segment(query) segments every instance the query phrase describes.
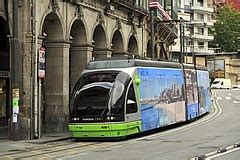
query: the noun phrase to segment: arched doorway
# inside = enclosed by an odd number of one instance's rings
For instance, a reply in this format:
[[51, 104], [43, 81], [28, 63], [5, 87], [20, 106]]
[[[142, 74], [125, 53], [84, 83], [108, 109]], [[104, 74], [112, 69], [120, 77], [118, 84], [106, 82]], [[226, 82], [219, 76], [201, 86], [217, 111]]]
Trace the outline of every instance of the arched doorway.
[[70, 94], [75, 84], [79, 78], [84, 68], [87, 63], [91, 58], [92, 54], [92, 47], [90, 47], [87, 43], [87, 38], [86, 29], [82, 21], [80, 20], [75, 20], [71, 28], [70, 36], [69, 40], [71, 41], [70, 52], [70, 62], [69, 66], [70, 86]]
[[93, 34], [92, 44], [94, 45], [93, 51], [93, 55], [91, 56], [93, 56], [95, 60], [103, 57], [110, 57], [111, 55], [111, 53], [109, 49], [107, 49], [106, 33], [105, 32], [102, 26], [100, 24], [96, 26], [94, 31]]
[[56, 13], [50, 13], [45, 17], [42, 29], [42, 35], [45, 35], [44, 46], [46, 49], [46, 74], [45, 81], [43, 89], [43, 95], [45, 98], [43, 106], [43, 128], [45, 132], [63, 132], [67, 130], [69, 107], [68, 109], [69, 95], [69, 50], [70, 44], [64, 40], [62, 24], [59, 18]]
[[10, 77], [9, 79], [10, 73], [9, 75], [10, 69], [10, 48], [8, 36], [9, 34], [9, 26], [7, 21], [2, 17], [0, 17], [0, 139], [7, 139], [8, 137], [8, 120], [10, 116], [9, 94], [9, 89]]
[[129, 39], [128, 46], [128, 53], [132, 55], [138, 55], [139, 54], [138, 51], [138, 46], [137, 41], [134, 35], [131, 35]]
[[116, 30], [114, 33], [112, 40], [112, 51], [113, 49], [112, 54], [113, 57], [119, 56], [123, 56], [124, 54], [123, 39], [121, 34], [119, 30]]

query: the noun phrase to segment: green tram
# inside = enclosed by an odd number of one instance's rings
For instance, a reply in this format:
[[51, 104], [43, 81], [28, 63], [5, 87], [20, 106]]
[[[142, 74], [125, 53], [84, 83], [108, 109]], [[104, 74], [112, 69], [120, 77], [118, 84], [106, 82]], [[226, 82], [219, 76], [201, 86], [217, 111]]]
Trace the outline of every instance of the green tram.
[[212, 104], [209, 82], [209, 76], [206, 68], [187, 64], [182, 64], [173, 62], [153, 61], [148, 60], [125, 58], [127, 59], [109, 59], [90, 62], [75, 85], [70, 100], [70, 117], [69, 130], [72, 134], [73, 138], [123, 138], [130, 135], [155, 129], [165, 126], [191, 120], [196, 118], [210, 111]]

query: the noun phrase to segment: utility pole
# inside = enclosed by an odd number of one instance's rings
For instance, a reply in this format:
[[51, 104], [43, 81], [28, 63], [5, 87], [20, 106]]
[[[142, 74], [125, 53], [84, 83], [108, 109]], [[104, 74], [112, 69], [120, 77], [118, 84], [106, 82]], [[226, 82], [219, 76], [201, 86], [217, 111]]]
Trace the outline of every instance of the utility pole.
[[180, 63], [183, 63], [183, 40], [182, 31], [183, 27], [182, 29], [183, 21], [182, 17], [181, 16], [179, 21], [180, 33]]
[[154, 10], [152, 9], [150, 10], [151, 24], [151, 54], [153, 59], [155, 56], [154, 46], [155, 42], [154, 29], [155, 31], [154, 26]]
[[19, 106], [20, 91], [19, 76], [19, 45], [18, 32], [19, 34], [18, 25], [19, 18], [18, 11], [18, 1], [14, 0], [13, 3], [13, 42], [11, 56], [11, 89], [12, 97], [11, 101], [12, 109], [12, 138], [14, 141], [19, 140], [19, 120], [18, 122]]

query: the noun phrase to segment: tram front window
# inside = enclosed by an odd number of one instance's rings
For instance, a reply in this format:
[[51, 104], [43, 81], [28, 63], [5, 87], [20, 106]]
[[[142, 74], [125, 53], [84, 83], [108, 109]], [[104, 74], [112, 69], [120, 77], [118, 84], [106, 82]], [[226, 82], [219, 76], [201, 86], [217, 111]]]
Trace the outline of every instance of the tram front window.
[[126, 91], [126, 88], [129, 82], [130, 78], [126, 73], [122, 72], [115, 72], [105, 73], [99, 72], [97, 73], [88, 73], [83, 75], [77, 83], [73, 91], [70, 104], [70, 122], [74, 123], [79, 122], [95, 122], [116, 121], [124, 121], [124, 99]]

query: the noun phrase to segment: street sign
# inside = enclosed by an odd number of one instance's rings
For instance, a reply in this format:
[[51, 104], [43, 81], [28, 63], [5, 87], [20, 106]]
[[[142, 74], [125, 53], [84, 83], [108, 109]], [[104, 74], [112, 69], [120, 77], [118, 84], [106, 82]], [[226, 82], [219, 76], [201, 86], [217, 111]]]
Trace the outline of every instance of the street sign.
[[12, 110], [13, 112], [13, 116], [18, 117], [14, 115], [19, 114], [19, 89], [18, 88], [14, 88], [12, 91], [12, 104], [13, 110]]
[[45, 78], [45, 48], [41, 47], [39, 50], [39, 67], [38, 74], [39, 78]]

